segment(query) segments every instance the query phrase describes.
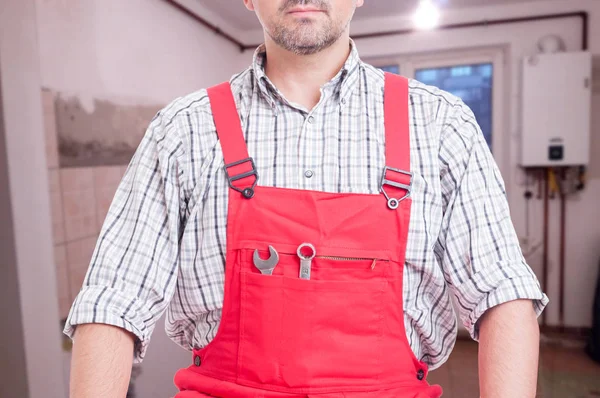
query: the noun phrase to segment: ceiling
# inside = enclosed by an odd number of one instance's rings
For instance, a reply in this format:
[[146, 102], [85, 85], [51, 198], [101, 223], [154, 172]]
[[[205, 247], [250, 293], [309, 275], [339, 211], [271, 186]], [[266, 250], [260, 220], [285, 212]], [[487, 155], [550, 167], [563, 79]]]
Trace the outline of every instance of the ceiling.
[[[244, 6], [242, 0], [196, 0], [208, 9], [214, 12], [226, 20], [230, 22], [231, 25], [243, 30], [261, 28], [253, 12], [248, 11]], [[419, 0], [365, 0], [365, 5], [357, 10], [355, 19], [364, 19], [394, 15], [398, 15], [410, 13], [415, 10]], [[527, 0], [434, 0], [440, 7], [455, 8], [505, 4], [518, 3], [522, 3]]]

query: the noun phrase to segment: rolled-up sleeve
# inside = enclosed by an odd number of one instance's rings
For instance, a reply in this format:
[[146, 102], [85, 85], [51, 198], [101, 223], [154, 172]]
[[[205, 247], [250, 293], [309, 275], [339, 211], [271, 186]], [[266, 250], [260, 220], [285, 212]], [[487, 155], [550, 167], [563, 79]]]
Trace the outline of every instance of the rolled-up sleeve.
[[471, 110], [461, 101], [457, 100], [442, 129], [440, 151], [439, 156], [444, 215], [436, 251], [447, 282], [456, 299], [459, 314], [463, 324], [474, 339], [478, 340], [478, 321], [487, 310], [500, 304], [519, 299], [531, 299], [535, 310], [539, 316], [548, 302], [548, 298], [542, 291], [538, 280], [523, 256], [511, 218], [503, 180], [495, 161]]
[[64, 333], [72, 338], [77, 325], [93, 323], [107, 324], [123, 328], [136, 336], [134, 362], [141, 362], [143, 358], [156, 322], [164, 312], [174, 293], [178, 271], [179, 251], [178, 244], [185, 213], [186, 174], [182, 162], [185, 152], [182, 142], [160, 112], [151, 123], [133, 157], [117, 190], [102, 228], [82, 287], [73, 304], [66, 322]]

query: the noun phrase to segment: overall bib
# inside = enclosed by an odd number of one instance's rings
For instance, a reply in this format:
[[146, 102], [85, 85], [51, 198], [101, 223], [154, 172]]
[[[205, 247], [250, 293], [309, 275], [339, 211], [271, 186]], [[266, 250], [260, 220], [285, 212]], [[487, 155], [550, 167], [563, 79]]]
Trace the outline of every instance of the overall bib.
[[[410, 141], [407, 79], [386, 73], [385, 96], [386, 169], [382, 171], [381, 194], [341, 194], [260, 186], [254, 164], [248, 153], [235, 103], [228, 82], [208, 90], [214, 118], [224, 156], [230, 186], [228, 210], [225, 288], [222, 318], [217, 334], [210, 344], [193, 352], [193, 365], [176, 373], [175, 382], [180, 391], [176, 398], [220, 397], [233, 398], [280, 398], [303, 397], [336, 398], [439, 398], [442, 393], [441, 387], [427, 384], [427, 366], [416, 359], [408, 343], [404, 325], [403, 302], [403, 273], [411, 207]], [[271, 275], [264, 275], [253, 265], [253, 253], [258, 249], [262, 260], [269, 257], [269, 245], [279, 253], [279, 261]], [[311, 263], [310, 279], [300, 279], [300, 260], [296, 250], [303, 243], [313, 244], [316, 254]]]

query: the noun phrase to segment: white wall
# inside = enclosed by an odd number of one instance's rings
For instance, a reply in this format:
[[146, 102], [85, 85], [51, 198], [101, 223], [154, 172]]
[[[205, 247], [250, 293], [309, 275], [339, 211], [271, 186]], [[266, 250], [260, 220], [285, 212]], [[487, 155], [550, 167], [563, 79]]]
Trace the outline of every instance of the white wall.
[[[106, 99], [118, 104], [138, 104], [165, 105], [176, 98], [228, 79], [247, 64], [248, 57], [242, 55], [239, 49], [162, 0], [36, 0], [42, 86], [80, 99], [88, 111], [92, 112], [93, 98]], [[191, 363], [191, 355], [171, 342], [165, 335], [163, 319], [156, 326], [151, 346], [142, 367], [142, 373], [136, 382], [137, 396], [145, 398], [173, 396], [175, 392], [173, 377], [176, 370]], [[65, 354], [65, 379], [68, 379], [69, 355]]]
[[[472, 49], [501, 46], [505, 48], [505, 84], [500, 88], [504, 91], [507, 107], [507, 120], [500, 144], [505, 148], [506, 157], [498, 159], [505, 178], [515, 226], [520, 237], [525, 237], [525, 204], [522, 183], [524, 179], [517, 165], [519, 154], [519, 127], [521, 60], [525, 55], [535, 53], [537, 41], [543, 36], [551, 33], [560, 35], [566, 42], [568, 51], [578, 51], [581, 47], [581, 21], [577, 18], [554, 20], [465, 29], [425, 32], [406, 35], [356, 40], [357, 45], [363, 59], [399, 56], [414, 54], [434, 54], [447, 51]], [[591, 327], [592, 304], [600, 255], [600, 225], [598, 211], [600, 200], [600, 151], [600, 95], [596, 94], [593, 101], [592, 149], [593, 153], [589, 171], [587, 188], [583, 193], [568, 200], [567, 207], [565, 306], [565, 326], [578, 327]], [[587, 11], [590, 15], [589, 50], [600, 57], [600, 0], [551, 0], [518, 3], [508, 5], [465, 8], [456, 11], [443, 13], [441, 23], [455, 23], [580, 11]], [[558, 204], [556, 200], [550, 206], [549, 283], [547, 291], [551, 301], [546, 314], [548, 323], [554, 325], [558, 324], [559, 263]], [[369, 20], [357, 20], [352, 23], [352, 33], [356, 34], [412, 28], [411, 16], [391, 16]], [[542, 242], [542, 209], [540, 201], [531, 202], [529, 242], [536, 243]], [[527, 259], [541, 279], [541, 250]], [[256, 30], [246, 34], [244, 38], [246, 43], [257, 43], [262, 41], [262, 31]]]
[[42, 78], [42, 86], [58, 91], [75, 94], [88, 102], [92, 97], [139, 103], [166, 103], [175, 98], [227, 79], [240, 68], [240, 51], [229, 42], [203, 27], [192, 19], [161, 0], [79, 0], [75, 1], [59, 0], [36, 0], [37, 6]]

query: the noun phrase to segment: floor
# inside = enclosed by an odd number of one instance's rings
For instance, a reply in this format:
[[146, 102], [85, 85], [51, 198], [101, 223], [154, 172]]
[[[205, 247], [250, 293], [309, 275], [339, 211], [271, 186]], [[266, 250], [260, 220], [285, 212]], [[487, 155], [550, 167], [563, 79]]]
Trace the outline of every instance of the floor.
[[[542, 346], [540, 354], [540, 364], [538, 394], [538, 398], [591, 398], [600, 397], [600, 365], [590, 359], [585, 353], [581, 344], [569, 346], [551, 344]], [[444, 398], [475, 398], [479, 397], [477, 369], [477, 344], [466, 340], [459, 340], [448, 362], [441, 368], [430, 373], [428, 378], [431, 384], [440, 384], [444, 390]]]

